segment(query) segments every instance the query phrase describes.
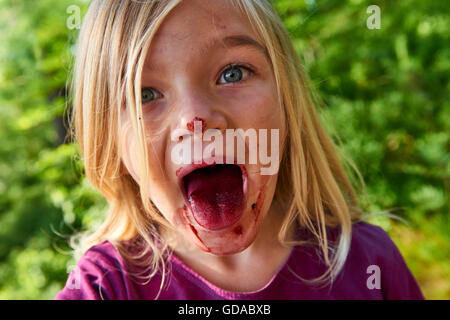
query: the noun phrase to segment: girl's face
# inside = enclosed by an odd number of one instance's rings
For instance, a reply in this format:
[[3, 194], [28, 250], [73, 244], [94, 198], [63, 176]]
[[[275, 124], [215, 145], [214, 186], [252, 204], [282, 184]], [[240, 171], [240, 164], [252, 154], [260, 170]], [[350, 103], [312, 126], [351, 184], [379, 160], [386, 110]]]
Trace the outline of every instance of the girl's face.
[[[151, 43], [142, 76], [142, 98], [143, 116], [149, 153], [150, 183], [150, 198], [162, 214], [189, 243], [194, 243], [204, 251], [219, 255], [236, 253], [245, 249], [254, 241], [263, 221], [269, 214], [278, 175], [261, 175], [261, 168], [269, 166], [261, 163], [249, 164], [249, 138], [246, 144], [246, 163], [241, 165], [207, 165], [204, 158], [202, 164], [177, 164], [172, 155], [174, 148], [194, 135], [193, 125], [200, 125], [200, 130], [216, 129], [223, 134], [223, 154], [216, 150], [216, 157], [223, 155], [230, 162], [230, 154], [225, 151], [231, 140], [225, 138], [225, 129], [253, 129], [258, 133], [263, 129], [267, 129], [268, 145], [262, 146], [258, 137], [258, 151], [263, 147], [268, 155], [274, 150], [278, 153], [277, 168], [282, 154], [283, 141], [271, 141], [271, 129], [278, 129], [280, 140], [285, 131], [283, 114], [279, 104], [274, 77], [270, 62], [263, 45], [257, 38], [248, 21], [227, 1], [190, 0], [181, 2], [164, 20]], [[120, 134], [123, 161], [129, 172], [139, 184], [141, 180], [137, 155], [137, 141], [133, 133], [130, 120], [124, 112]], [[199, 144], [204, 152], [213, 142], [204, 141]], [[236, 161], [238, 152], [234, 152], [232, 160]]]

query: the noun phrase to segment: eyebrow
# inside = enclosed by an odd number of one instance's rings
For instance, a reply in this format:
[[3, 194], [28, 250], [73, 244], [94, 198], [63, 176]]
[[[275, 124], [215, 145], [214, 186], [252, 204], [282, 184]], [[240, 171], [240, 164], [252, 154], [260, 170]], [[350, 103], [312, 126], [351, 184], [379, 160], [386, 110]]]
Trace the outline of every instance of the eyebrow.
[[208, 44], [208, 49], [212, 49], [211, 48], [219, 45], [222, 44], [226, 47], [232, 47], [249, 46], [254, 48], [258, 50], [264, 54], [264, 55], [268, 55], [266, 48], [257, 41], [251, 37], [246, 35], [232, 35], [221, 39], [217, 39], [213, 41], [209, 46]]
[[[218, 47], [223, 47], [227, 48], [240, 47], [245, 46], [253, 48], [265, 55], [265, 57], [269, 59], [269, 55], [266, 48], [257, 41], [251, 37], [246, 35], [241, 35], [233, 35], [222, 38], [218, 38], [214, 39], [202, 48], [201, 52], [207, 54], [211, 50]], [[147, 71], [157, 71], [158, 67], [154, 65], [146, 67]]]

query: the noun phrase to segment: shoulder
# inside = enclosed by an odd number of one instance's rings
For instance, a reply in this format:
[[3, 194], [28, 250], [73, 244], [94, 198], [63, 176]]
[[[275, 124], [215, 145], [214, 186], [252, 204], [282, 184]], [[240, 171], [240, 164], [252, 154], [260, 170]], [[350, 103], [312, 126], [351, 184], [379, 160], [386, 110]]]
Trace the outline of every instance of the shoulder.
[[397, 269], [403, 258], [397, 247], [387, 232], [380, 227], [363, 221], [353, 223], [352, 228], [352, 234], [350, 248], [347, 259], [349, 264], [357, 265], [360, 269], [363, 266], [367, 267], [372, 266], [376, 266], [391, 273]]
[[353, 274], [360, 272], [365, 273], [367, 277], [379, 273], [382, 293], [385, 299], [423, 299], [423, 296], [417, 283], [409, 269], [401, 253], [386, 231], [380, 227], [361, 221], [353, 224], [351, 245], [346, 265], [347, 269]]
[[111, 242], [107, 241], [103, 242], [88, 249], [83, 256], [79, 261], [78, 265], [89, 265], [93, 263], [103, 270], [112, 270], [123, 267], [123, 261], [118, 251]]
[[57, 295], [55, 299], [73, 300], [71, 299], [82, 300], [111, 299], [124, 299], [125, 297], [120, 289], [125, 286], [124, 279], [125, 270], [123, 261], [113, 244], [108, 241], [105, 241], [92, 247], [84, 253], [70, 273], [65, 286]]
[[373, 260], [383, 259], [387, 262], [393, 263], [398, 257], [399, 252], [395, 244], [390, 237], [387, 232], [380, 227], [363, 221], [360, 221], [353, 224], [352, 229], [351, 251], [356, 251], [360, 254], [365, 255]]

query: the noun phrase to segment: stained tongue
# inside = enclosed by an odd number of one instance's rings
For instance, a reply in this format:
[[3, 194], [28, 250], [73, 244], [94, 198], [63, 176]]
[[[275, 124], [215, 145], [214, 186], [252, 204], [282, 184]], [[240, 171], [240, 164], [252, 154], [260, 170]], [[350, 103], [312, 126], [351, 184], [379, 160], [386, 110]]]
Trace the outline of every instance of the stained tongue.
[[188, 175], [184, 179], [184, 184], [187, 196], [189, 200], [193, 215], [198, 224], [207, 229], [216, 230], [229, 226], [236, 222], [240, 218], [241, 212], [241, 207], [243, 200], [243, 185], [241, 169], [235, 165], [222, 164], [203, 168], [197, 170]]

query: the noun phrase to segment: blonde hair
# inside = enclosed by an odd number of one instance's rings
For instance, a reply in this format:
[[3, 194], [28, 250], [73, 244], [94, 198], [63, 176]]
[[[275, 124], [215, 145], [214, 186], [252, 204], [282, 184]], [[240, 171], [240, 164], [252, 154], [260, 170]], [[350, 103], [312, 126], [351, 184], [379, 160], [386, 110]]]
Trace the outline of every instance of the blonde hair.
[[[106, 239], [113, 243], [126, 261], [133, 261], [147, 267], [148, 273], [144, 278], [149, 279], [161, 270], [163, 278], [162, 287], [166, 268], [165, 258], [171, 249], [161, 236], [163, 229], [169, 230], [173, 228], [162, 216], [148, 197], [148, 179], [141, 179], [142, 183], [138, 185], [127, 172], [121, 160], [118, 139], [120, 112], [128, 112], [138, 144], [141, 177], [149, 176], [148, 153], [142, 117], [141, 88], [141, 76], [146, 55], [152, 39], [165, 17], [181, 1], [175, 0], [124, 1], [120, 0], [93, 0], [85, 17], [79, 36], [72, 85], [73, 95], [73, 134], [80, 146], [87, 179], [105, 196], [109, 204], [109, 211], [105, 220], [98, 230], [82, 238], [79, 247], [80, 253]], [[316, 113], [310, 83], [303, 71], [299, 58], [280, 19], [266, 0], [233, 0], [234, 5], [248, 18], [256, 33], [265, 46], [272, 65], [281, 106], [285, 115], [287, 130], [285, 149], [280, 167], [275, 199], [288, 204], [287, 210], [279, 235], [280, 242], [287, 245], [300, 245], [306, 243], [288, 239], [288, 230], [295, 224], [304, 227], [314, 235], [328, 269], [324, 274], [317, 278], [305, 281], [312, 283], [324, 283], [335, 278], [345, 263], [351, 240], [352, 222], [362, 216], [357, 204], [357, 196], [338, 156], [338, 149], [323, 128]], [[327, 227], [340, 227], [340, 236], [336, 245], [330, 245], [327, 236]], [[132, 239], [139, 239], [145, 249], [132, 254], [123, 243]]]

